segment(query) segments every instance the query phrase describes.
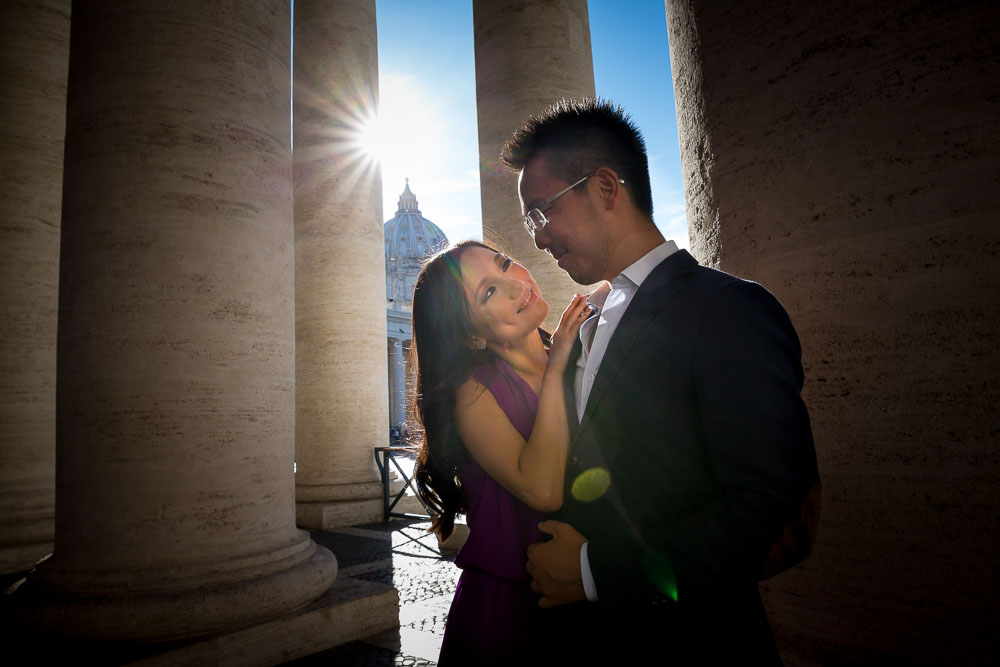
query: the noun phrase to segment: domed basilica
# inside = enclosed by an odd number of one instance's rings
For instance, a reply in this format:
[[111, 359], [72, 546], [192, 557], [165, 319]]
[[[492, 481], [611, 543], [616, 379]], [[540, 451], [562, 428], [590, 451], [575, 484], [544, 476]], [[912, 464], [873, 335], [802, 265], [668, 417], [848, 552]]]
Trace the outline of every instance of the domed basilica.
[[387, 316], [387, 338], [389, 363], [390, 429], [401, 428], [406, 419], [406, 392], [407, 362], [412, 335], [411, 326], [411, 302], [414, 285], [421, 268], [426, 259], [448, 245], [448, 240], [439, 227], [421, 215], [415, 195], [410, 190], [408, 180], [400, 197], [395, 216], [384, 224]]

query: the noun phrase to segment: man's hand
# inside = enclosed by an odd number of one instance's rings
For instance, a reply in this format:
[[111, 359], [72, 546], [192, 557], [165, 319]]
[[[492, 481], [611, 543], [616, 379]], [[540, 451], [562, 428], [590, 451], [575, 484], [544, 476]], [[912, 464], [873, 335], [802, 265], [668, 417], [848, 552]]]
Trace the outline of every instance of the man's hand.
[[549, 519], [539, 524], [539, 530], [553, 537], [551, 541], [529, 545], [527, 552], [529, 558], [527, 569], [532, 578], [532, 590], [543, 595], [538, 604], [543, 609], [586, 599], [582, 581], [580, 565], [580, 552], [582, 545], [588, 540], [570, 525]]

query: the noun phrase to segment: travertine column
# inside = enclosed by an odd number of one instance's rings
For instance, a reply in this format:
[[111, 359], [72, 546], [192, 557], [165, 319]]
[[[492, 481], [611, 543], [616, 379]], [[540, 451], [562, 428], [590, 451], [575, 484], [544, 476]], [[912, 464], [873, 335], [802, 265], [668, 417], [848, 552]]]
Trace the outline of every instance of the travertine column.
[[0, 573], [24, 571], [52, 550], [54, 528], [56, 339], [59, 237], [67, 73], [69, 56], [70, 0], [52, 0], [48, 2], [6, 2], [0, 5], [0, 144], [0, 313], [0, 460]]
[[381, 488], [372, 449], [385, 444], [388, 436], [388, 379], [384, 337], [386, 332], [384, 239], [381, 204], [381, 178], [377, 164], [358, 150], [357, 139], [364, 116], [374, 113], [378, 90], [375, 0], [300, 0], [295, 7], [294, 159], [296, 262], [296, 500], [299, 525], [314, 528], [381, 520]]
[[502, 171], [498, 159], [502, 145], [527, 117], [564, 98], [594, 97], [595, 92], [587, 0], [473, 0], [481, 191], [484, 238], [493, 241], [527, 267], [538, 283], [550, 307], [547, 325], [552, 331], [565, 307], [580, 288], [547, 254], [538, 251], [523, 226], [516, 186], [517, 176]]
[[803, 342], [806, 388], [824, 485], [823, 509], [816, 552], [805, 564], [765, 584], [768, 609], [786, 664], [993, 664], [998, 654], [1000, 519], [1000, 449], [997, 445], [1000, 392], [1000, 319], [996, 300], [1000, 290], [1000, 145], [997, 130], [999, 63], [996, 54], [997, 9], [993, 3], [924, 3], [916, 1], [817, 3], [729, 3], [671, 0], [666, 3], [692, 245], [700, 259], [763, 283], [785, 303]]
[[162, 639], [222, 631], [286, 612], [322, 595], [336, 576], [336, 559], [294, 526], [293, 492], [294, 347], [292, 194], [289, 143], [289, 3], [280, 0], [252, 4], [146, 0], [127, 3], [78, 3], [73, 9], [67, 123], [59, 302], [56, 537], [54, 553], [19, 592], [24, 619], [49, 631], [90, 639]]
[[401, 426], [406, 418], [406, 393], [405, 382], [406, 372], [403, 351], [403, 340], [389, 337], [388, 342], [389, 348], [388, 352], [390, 391], [390, 425]]

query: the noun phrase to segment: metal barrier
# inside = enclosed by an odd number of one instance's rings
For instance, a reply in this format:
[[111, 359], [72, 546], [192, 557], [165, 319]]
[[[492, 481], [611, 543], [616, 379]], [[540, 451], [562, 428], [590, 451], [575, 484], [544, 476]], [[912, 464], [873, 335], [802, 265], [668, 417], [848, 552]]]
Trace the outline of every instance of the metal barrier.
[[[413, 480], [403, 470], [394, 457], [399, 453], [417, 453], [417, 447], [399, 447], [387, 446], [387, 447], [374, 447], [374, 456], [380, 472], [383, 491], [383, 506], [384, 510], [383, 521], [388, 522], [391, 517], [421, 519], [430, 519], [430, 514], [424, 505], [426, 514], [401, 513], [392, 511], [406, 492], [407, 488], [411, 487]], [[390, 501], [391, 496], [389, 466], [391, 460], [405, 483]]]

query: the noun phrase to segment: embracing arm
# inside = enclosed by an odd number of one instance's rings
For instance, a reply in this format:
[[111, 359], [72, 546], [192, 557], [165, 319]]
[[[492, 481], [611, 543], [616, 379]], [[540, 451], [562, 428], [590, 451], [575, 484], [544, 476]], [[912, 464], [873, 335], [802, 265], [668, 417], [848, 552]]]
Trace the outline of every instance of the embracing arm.
[[583, 318], [579, 315], [586, 306], [586, 298], [577, 296], [564, 313], [553, 339], [538, 398], [538, 408], [532, 432], [526, 441], [515, 429], [492, 395], [472, 378], [459, 388], [456, 398], [456, 424], [458, 433], [469, 452], [484, 471], [525, 504], [546, 513], [561, 508], [569, 432], [562, 380], [571, 349]]

